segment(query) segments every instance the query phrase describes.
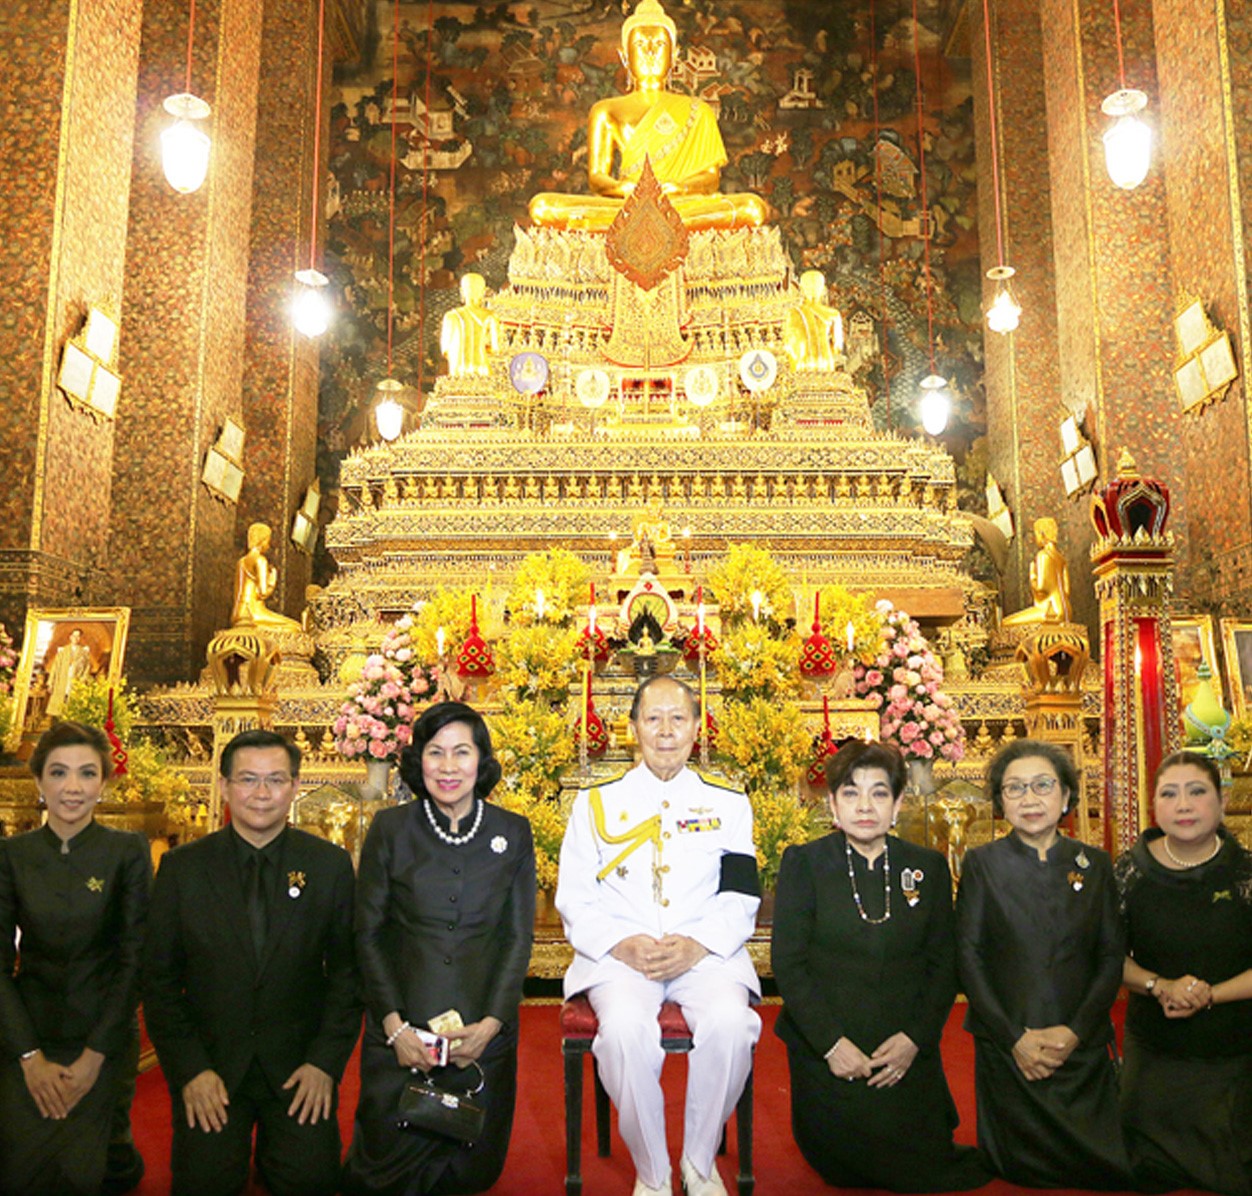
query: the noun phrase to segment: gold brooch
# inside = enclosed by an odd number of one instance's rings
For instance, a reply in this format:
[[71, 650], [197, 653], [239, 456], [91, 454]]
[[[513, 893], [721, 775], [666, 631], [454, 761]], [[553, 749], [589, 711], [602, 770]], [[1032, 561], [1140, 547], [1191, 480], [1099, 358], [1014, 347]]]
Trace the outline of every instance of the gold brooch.
[[103, 892], [104, 886], [104, 879], [90, 876], [86, 882], [88, 889], [93, 892], [99, 893]]

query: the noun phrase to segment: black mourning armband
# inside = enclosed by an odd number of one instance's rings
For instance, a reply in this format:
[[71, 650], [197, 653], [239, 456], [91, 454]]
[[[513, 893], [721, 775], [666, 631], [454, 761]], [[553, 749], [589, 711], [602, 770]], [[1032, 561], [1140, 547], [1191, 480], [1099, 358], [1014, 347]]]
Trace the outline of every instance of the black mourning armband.
[[756, 860], [755, 856], [741, 853], [726, 853], [721, 856], [718, 892], [737, 892], [752, 897], [760, 897], [760, 890]]

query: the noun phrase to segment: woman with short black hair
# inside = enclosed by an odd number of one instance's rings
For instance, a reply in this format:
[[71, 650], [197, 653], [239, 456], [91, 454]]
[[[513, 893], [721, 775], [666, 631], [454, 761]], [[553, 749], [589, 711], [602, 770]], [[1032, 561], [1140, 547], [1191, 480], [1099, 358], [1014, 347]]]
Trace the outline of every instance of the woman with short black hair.
[[[361, 1094], [342, 1186], [348, 1193], [474, 1193], [492, 1187], [504, 1167], [513, 1118], [517, 1055], [517, 1012], [530, 959], [536, 890], [533, 844], [528, 820], [486, 801], [502, 774], [482, 715], [461, 702], [442, 702], [427, 709], [414, 726], [412, 743], [401, 753], [400, 772], [416, 800], [376, 814], [363, 846], [357, 883], [356, 928], [367, 1015], [361, 1057]], [[474, 1100], [485, 1108], [484, 1132], [473, 1144], [399, 1125], [399, 1102], [413, 1071], [430, 1072], [441, 1089], [467, 1091], [477, 1086], [480, 1067], [484, 1085]], [[417, 1032], [451, 1009], [466, 1023], [451, 1036], [448, 1066], [437, 1068]]]
[[1121, 1189], [1131, 1184], [1119, 1121], [1110, 1009], [1120, 986], [1124, 943], [1108, 854], [1060, 834], [1058, 825], [1079, 795], [1079, 779], [1069, 754], [1056, 745], [1028, 739], [1012, 743], [994, 758], [988, 774], [992, 806], [1013, 828], [1009, 835], [966, 853], [957, 904], [959, 972], [969, 1004], [965, 1027], [974, 1035], [978, 1142], [1003, 1178], [1021, 1186]]
[[[0, 842], [0, 1193], [97, 1194], [103, 1180], [114, 1111], [137, 1057], [135, 1018], [139, 964], [147, 913], [151, 869], [147, 844], [141, 835], [104, 828], [94, 818], [113, 768], [108, 740], [100, 730], [68, 720], [57, 723], [41, 737], [29, 761], [48, 817], [44, 827]], [[21, 961], [18, 972], [16, 938], [20, 934]]]
[[855, 744], [846, 746], [826, 766], [835, 833], [784, 852], [776, 898], [771, 959], [784, 1008], [776, 1027], [788, 1050], [793, 1132], [804, 1159], [831, 1185], [911, 1192], [964, 1190], [982, 1185], [991, 1177], [975, 1151], [951, 1141], [958, 1118], [943, 1072], [939, 1041], [957, 991], [951, 881], [943, 855], [890, 834], [904, 793], [907, 771], [899, 751], [885, 744]]

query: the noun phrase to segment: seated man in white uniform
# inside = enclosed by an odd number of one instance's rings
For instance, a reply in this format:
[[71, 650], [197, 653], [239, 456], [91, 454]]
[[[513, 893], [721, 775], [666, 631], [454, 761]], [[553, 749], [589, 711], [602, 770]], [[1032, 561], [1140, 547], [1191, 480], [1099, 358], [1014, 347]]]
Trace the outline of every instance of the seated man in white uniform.
[[678, 1002], [691, 1029], [681, 1171], [687, 1196], [720, 1196], [726, 1192], [714, 1162], [723, 1127], [743, 1090], [761, 1023], [750, 1003], [760, 995], [758, 978], [744, 945], [753, 931], [759, 898], [750, 804], [742, 794], [687, 767], [699, 724], [698, 701], [689, 687], [669, 677], [653, 677], [639, 686], [630, 717], [644, 759], [631, 771], [577, 795], [563, 843], [556, 903], [575, 956], [564, 982], [566, 997], [586, 991], [600, 1024], [593, 1050], [605, 1088], [618, 1109], [620, 1129], [638, 1174], [633, 1196], [669, 1196], [671, 1183], [660, 1078], [664, 1056], [656, 1014], [664, 1000]]

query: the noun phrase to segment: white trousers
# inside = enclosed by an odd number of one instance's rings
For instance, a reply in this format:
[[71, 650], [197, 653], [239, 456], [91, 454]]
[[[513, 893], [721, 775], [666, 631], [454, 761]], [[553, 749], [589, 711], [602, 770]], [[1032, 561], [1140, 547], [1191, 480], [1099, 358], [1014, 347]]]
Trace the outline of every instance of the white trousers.
[[650, 1187], [662, 1187], [670, 1173], [660, 1078], [664, 1057], [657, 1015], [663, 1000], [679, 1003], [693, 1035], [693, 1046], [689, 1056], [682, 1151], [702, 1176], [711, 1175], [723, 1128], [742, 1093], [761, 1028], [760, 1018], [749, 1005], [749, 990], [737, 980], [729, 979], [719, 961], [706, 957], [696, 968], [667, 983], [652, 981], [623, 963], [618, 975], [591, 988], [587, 994], [600, 1024], [592, 1049], [606, 1090], [618, 1111], [619, 1130], [632, 1156], [637, 1175]]

